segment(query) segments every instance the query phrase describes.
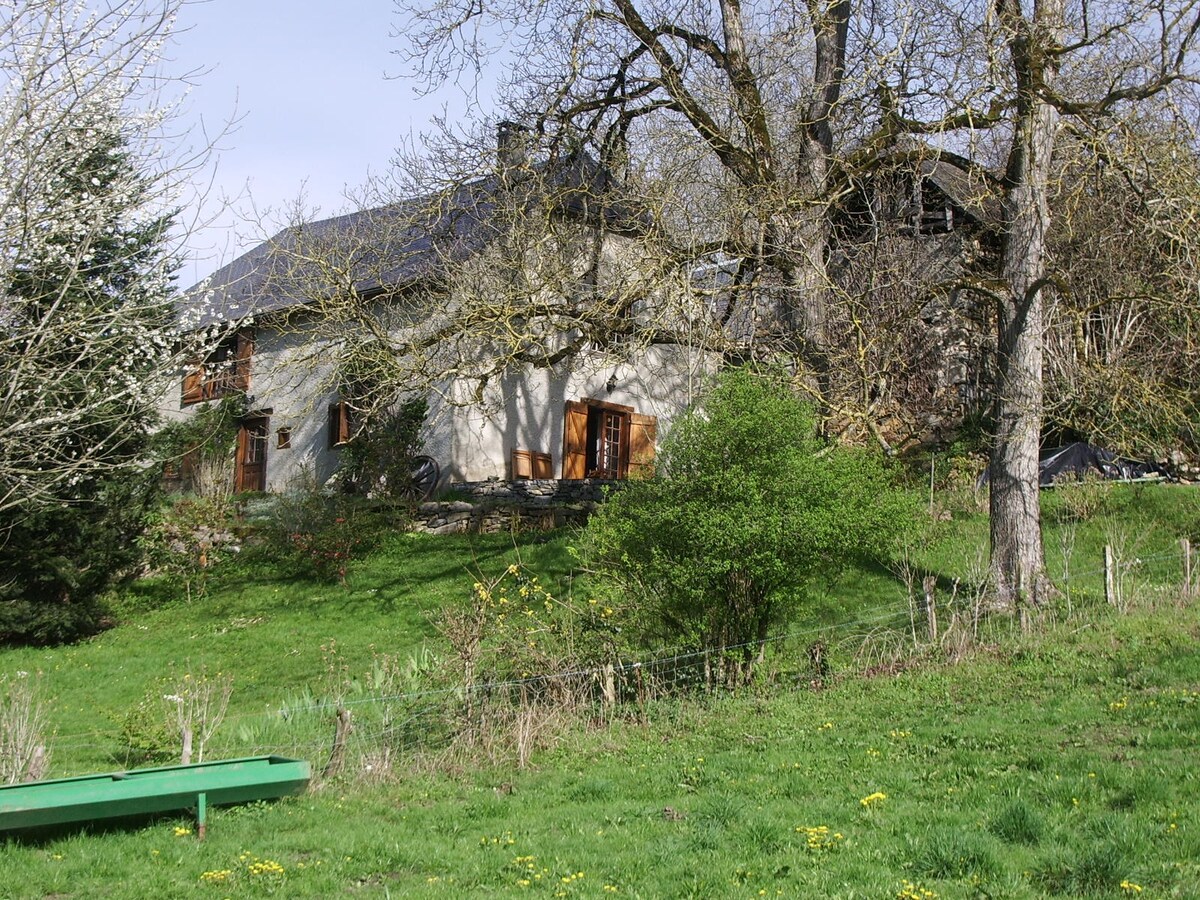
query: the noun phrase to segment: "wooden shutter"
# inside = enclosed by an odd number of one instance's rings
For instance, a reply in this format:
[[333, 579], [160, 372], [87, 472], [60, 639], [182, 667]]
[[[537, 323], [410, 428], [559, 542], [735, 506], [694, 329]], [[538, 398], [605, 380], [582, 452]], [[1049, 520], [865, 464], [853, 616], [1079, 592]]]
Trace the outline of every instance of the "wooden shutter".
[[553, 478], [552, 471], [552, 459], [550, 454], [536, 451], [531, 451], [532, 465], [532, 477], [535, 479], [549, 479]]
[[248, 433], [245, 422], [241, 422], [239, 426], [237, 437], [237, 444], [235, 460], [234, 483], [234, 490], [238, 493], [247, 490], [243, 483], [245, 479], [244, 470], [244, 463], [246, 458], [251, 437]]
[[583, 479], [586, 475], [588, 407], [583, 403], [568, 400], [565, 407], [564, 429], [563, 434], [562, 479]]
[[254, 349], [254, 332], [250, 329], [242, 329], [237, 333], [234, 366], [234, 374], [232, 389], [246, 393], [250, 391], [250, 379], [253, 353]]
[[352, 435], [351, 409], [346, 401], [340, 401], [331, 405], [329, 409], [329, 447], [333, 448], [348, 443]]
[[513, 480], [528, 479], [533, 476], [531, 453], [527, 450], [519, 450], [515, 449], [511, 451], [511, 476]]
[[198, 363], [192, 362], [183, 376], [181, 400], [182, 405], [188, 405], [200, 402], [203, 398], [203, 367]]
[[632, 413], [629, 418], [630, 430], [628, 470], [629, 477], [638, 478], [647, 478], [653, 475], [656, 444], [656, 434], [657, 420], [655, 416]]

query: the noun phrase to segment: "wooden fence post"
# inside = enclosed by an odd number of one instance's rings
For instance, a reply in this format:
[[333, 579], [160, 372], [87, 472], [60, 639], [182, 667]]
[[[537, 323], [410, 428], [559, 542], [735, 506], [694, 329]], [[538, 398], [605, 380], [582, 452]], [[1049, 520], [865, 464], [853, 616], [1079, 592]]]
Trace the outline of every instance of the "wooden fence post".
[[641, 663], [634, 663], [634, 669], [636, 680], [637, 702], [638, 702], [641, 725], [644, 727], [648, 725], [648, 720], [646, 712], [646, 692], [644, 678]]
[[1189, 539], [1185, 537], [1180, 540], [1182, 550], [1184, 569], [1184, 596], [1191, 598], [1194, 589], [1191, 546]]
[[336, 717], [336, 727], [334, 740], [329, 759], [322, 773], [322, 777], [327, 779], [339, 773], [343, 765], [347, 739], [352, 729], [351, 716], [349, 710], [344, 707], [338, 707]]
[[1115, 569], [1113, 549], [1111, 545], [1106, 544], [1104, 550], [1104, 565], [1105, 599], [1108, 604], [1115, 606], [1117, 605], [1115, 577]]
[[929, 495], [929, 512], [931, 520], [935, 517], [934, 489], [935, 483], [935, 454], [931, 453], [930, 464]]
[[607, 663], [602, 668], [602, 694], [603, 704], [606, 709], [612, 709], [616, 704], [617, 697], [615, 675], [615, 669], [612, 663]]
[[937, 576], [930, 575], [924, 578], [922, 584], [924, 595], [925, 612], [927, 620], [928, 636], [931, 643], [936, 643], [938, 639], [938, 628], [936, 608], [936, 594]]

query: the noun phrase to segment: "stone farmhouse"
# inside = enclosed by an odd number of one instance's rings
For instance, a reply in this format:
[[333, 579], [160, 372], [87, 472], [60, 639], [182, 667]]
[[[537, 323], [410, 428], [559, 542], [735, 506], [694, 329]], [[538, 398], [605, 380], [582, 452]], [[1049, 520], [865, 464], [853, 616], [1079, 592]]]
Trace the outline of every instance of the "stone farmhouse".
[[[513, 257], [508, 226], [528, 219], [530, 205], [541, 207], [543, 239], [553, 230], [553, 247], [532, 260], [519, 247], [515, 254], [529, 269], [522, 287], [532, 302], [565, 303], [616, 292], [627, 298], [642, 290], [635, 252], [644, 226], [629, 209], [605, 205], [606, 175], [581, 155], [552, 172], [519, 159], [437, 197], [392, 204], [286, 229], [223, 267], [184, 295], [181, 312], [185, 327], [224, 333], [208, 355], [181, 372], [167, 405], [168, 416], [184, 417], [202, 405], [234, 393], [247, 397], [237, 445], [235, 488], [281, 492], [302, 479], [324, 484], [338, 469], [340, 449], [351, 439], [368, 404], [344, 370], [370, 354], [371, 345], [423, 335], [466, 308], [465, 292], [477, 301], [503, 280]], [[686, 346], [590, 347], [576, 331], [547, 338], [537, 359], [486, 372], [485, 357], [496, 351], [481, 338], [476, 361], [470, 347], [454, 347], [452, 358], [433, 345], [407, 355], [407, 364], [437, 373], [419, 384], [429, 403], [422, 450], [438, 462], [443, 483], [518, 478], [549, 479], [620, 478], [650, 470], [660, 428], [694, 399], [712, 362], [707, 353]], [[523, 215], [509, 216], [515, 197]]]
[[[658, 437], [695, 398], [722, 359], [704, 339], [638, 343], [595, 339], [582, 319], [569, 317], [555, 335], [523, 332], [519, 306], [502, 306], [506, 283], [520, 301], [571, 311], [612, 302], [611, 318], [642, 316], [663, 302], [663, 289], [643, 264], [646, 217], [619, 203], [608, 203], [609, 176], [583, 154], [557, 164], [531, 163], [520, 149], [521, 130], [501, 125], [496, 173], [461, 184], [439, 196], [395, 203], [285, 229], [185, 293], [180, 310], [186, 328], [220, 333], [210, 353], [181, 372], [166, 407], [177, 418], [231, 393], [246, 397], [236, 446], [235, 489], [281, 492], [300, 482], [325, 484], [338, 469], [340, 454], [376, 399], [361, 387], [371, 366], [405, 365], [429, 405], [423, 447], [438, 463], [442, 483], [519, 479], [619, 479], [651, 470]], [[954, 164], [925, 161], [855, 193], [847, 206], [841, 267], [846, 279], [860, 277], [855, 244], [885, 219], [902, 241], [924, 240], [938, 278], [963, 255], [962, 234], [979, 232], [992, 215]], [[943, 295], [921, 314], [939, 346], [925, 349], [937, 370], [926, 374], [939, 408], [959, 416], [978, 390], [978, 322], [957, 295]], [[730, 293], [721, 282], [737, 261], [697, 264], [691, 284], [707, 281], [706, 290], [678, 289], [674, 316], [686, 329], [743, 328], [729, 313]], [[493, 297], [507, 328], [518, 336], [500, 367], [489, 363], [507, 336], [470, 325], [471, 304]], [[532, 209], [539, 224], [535, 234], [526, 229]]]

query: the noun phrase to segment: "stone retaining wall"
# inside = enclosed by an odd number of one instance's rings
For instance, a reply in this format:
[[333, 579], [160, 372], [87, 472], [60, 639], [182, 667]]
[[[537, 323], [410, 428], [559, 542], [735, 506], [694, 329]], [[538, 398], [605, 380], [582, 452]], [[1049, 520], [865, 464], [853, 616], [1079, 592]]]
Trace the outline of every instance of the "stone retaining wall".
[[458, 533], [489, 533], [512, 530], [546, 530], [570, 524], [582, 524], [602, 499], [606, 488], [618, 486], [616, 481], [604, 479], [564, 480], [545, 479], [505, 481], [496, 480], [451, 483], [448, 490], [456, 499], [422, 503], [418, 508], [412, 530], [435, 534]]

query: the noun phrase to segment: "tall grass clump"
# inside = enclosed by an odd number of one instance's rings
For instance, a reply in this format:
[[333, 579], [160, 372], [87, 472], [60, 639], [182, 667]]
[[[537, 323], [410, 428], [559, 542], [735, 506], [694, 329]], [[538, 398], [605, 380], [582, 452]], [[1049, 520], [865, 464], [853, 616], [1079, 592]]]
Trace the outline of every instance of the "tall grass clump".
[[42, 779], [48, 770], [50, 759], [48, 712], [39, 690], [40, 678], [19, 671], [15, 676], [0, 678], [0, 785]]
[[1009, 843], [1035, 846], [1040, 842], [1044, 826], [1042, 818], [1023, 801], [1015, 800], [1003, 808], [989, 823], [989, 831], [1001, 839]]
[[434, 616], [434, 625], [450, 647], [442, 677], [454, 688], [457, 743], [486, 751], [486, 756], [512, 755], [522, 767], [544, 739], [580, 709], [597, 703], [608, 708], [614, 705], [623, 686], [621, 659], [624, 643], [619, 611], [591, 596], [586, 600], [553, 592], [538, 576], [519, 563], [512, 563], [491, 578], [481, 572], [465, 601], [448, 604]]
[[919, 838], [917, 847], [912, 861], [914, 871], [924, 876], [942, 879], [957, 879], [970, 878], [985, 882], [1001, 873], [1001, 867], [986, 836], [957, 828], [939, 827], [931, 830]]

